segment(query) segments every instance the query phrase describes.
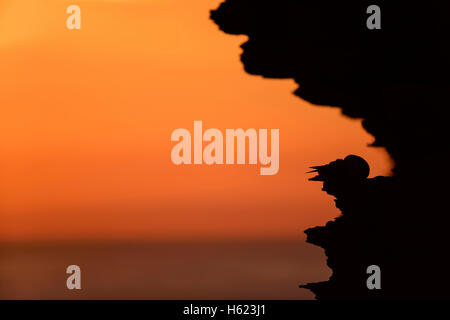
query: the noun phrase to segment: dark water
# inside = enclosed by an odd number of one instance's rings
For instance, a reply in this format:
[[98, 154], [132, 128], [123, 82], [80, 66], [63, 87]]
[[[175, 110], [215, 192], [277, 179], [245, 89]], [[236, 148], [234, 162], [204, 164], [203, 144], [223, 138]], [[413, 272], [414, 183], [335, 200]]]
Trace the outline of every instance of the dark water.
[[[325, 257], [322, 250], [299, 241], [229, 242], [204, 243], [200, 242], [178, 243], [102, 243], [66, 244], [36, 244], [4, 245], [0, 247], [0, 298], [7, 299], [254, 299], [313, 299], [312, 293], [297, 286], [302, 283], [329, 279], [330, 271], [325, 265]], [[66, 267], [73, 264], [80, 265], [82, 273], [82, 290], [69, 291], [66, 287]]]

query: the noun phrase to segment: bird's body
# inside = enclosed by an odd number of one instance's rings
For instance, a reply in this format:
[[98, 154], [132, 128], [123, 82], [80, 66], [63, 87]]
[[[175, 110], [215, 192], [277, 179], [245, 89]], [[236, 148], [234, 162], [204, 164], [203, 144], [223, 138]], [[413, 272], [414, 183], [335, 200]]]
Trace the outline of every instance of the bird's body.
[[340, 179], [351, 180], [364, 180], [369, 176], [370, 168], [366, 161], [362, 158], [358, 156], [354, 155], [350, 155], [342, 159], [338, 159], [329, 163], [325, 165], [309, 167], [314, 170], [307, 172], [310, 173], [317, 173], [317, 175], [309, 179], [311, 181], [323, 181]]

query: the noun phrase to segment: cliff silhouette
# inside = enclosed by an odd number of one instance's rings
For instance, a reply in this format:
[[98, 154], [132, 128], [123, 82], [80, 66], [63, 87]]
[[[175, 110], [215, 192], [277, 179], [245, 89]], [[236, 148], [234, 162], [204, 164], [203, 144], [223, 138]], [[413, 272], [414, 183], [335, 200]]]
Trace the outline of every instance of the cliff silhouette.
[[[314, 180], [324, 182], [324, 191], [336, 198], [336, 204], [342, 215], [322, 226], [306, 230], [307, 241], [324, 248], [328, 266], [334, 271], [328, 281], [303, 285], [314, 293], [318, 299], [345, 298], [435, 298], [450, 297], [447, 288], [450, 282], [446, 274], [450, 267], [449, 248], [448, 188], [449, 174], [448, 153], [449, 123], [447, 117], [450, 76], [449, 49], [450, 22], [448, 18], [450, 3], [443, 1], [382, 1], [228, 0], [211, 12], [211, 17], [221, 30], [230, 34], [245, 34], [249, 39], [243, 46], [242, 60], [246, 72], [270, 78], [293, 78], [299, 86], [294, 94], [314, 104], [339, 107], [344, 115], [354, 118], [361, 118], [364, 129], [376, 138], [372, 146], [383, 147], [388, 151], [395, 163], [392, 177], [367, 178], [364, 174], [357, 179], [349, 178], [350, 167], [356, 170], [363, 162], [340, 159], [324, 168], [337, 167], [339, 173], [323, 173], [323, 166]], [[368, 266], [374, 264], [381, 267], [381, 290], [368, 290], [366, 283]], [[367, 9], [371, 5], [378, 5], [381, 10], [381, 30], [370, 30], [366, 27]]]

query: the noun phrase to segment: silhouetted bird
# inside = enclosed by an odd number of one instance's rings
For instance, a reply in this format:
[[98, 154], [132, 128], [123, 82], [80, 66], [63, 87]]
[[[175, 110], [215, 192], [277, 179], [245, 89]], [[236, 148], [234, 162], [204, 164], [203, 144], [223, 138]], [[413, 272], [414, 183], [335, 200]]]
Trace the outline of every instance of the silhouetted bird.
[[311, 181], [324, 181], [332, 179], [343, 179], [352, 181], [365, 179], [369, 176], [370, 168], [367, 162], [362, 158], [358, 156], [354, 155], [349, 155], [343, 159], [338, 159], [329, 163], [329, 164], [318, 166], [309, 167], [313, 170], [306, 173], [310, 173], [317, 172], [317, 175], [309, 179]]

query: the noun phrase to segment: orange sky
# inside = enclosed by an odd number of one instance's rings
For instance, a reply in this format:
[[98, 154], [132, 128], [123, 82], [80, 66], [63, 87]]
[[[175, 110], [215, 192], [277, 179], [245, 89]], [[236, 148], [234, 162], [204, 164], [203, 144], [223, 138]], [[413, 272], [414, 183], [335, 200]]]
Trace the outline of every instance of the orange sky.
[[[246, 75], [239, 60], [240, 45], [246, 38], [223, 34], [208, 18], [210, 9], [216, 8], [221, 0], [200, 0], [186, 1], [162, 0], [140, 1], [136, 0], [68, 1], [11, 0], [0, 2], [0, 103], [2, 107], [0, 122], [0, 241], [76, 239], [133, 239], [302, 237], [304, 228], [322, 224], [338, 214], [331, 197], [322, 192], [320, 183], [308, 182], [306, 173], [308, 165], [321, 164], [352, 153], [365, 157], [372, 166], [372, 175], [387, 174], [391, 165], [384, 150], [366, 147], [374, 139], [362, 129], [360, 121], [343, 118], [337, 108], [314, 107], [292, 95], [295, 85], [292, 80], [272, 80]], [[176, 127], [192, 130], [193, 120], [202, 120], [205, 128], [280, 128], [280, 170], [276, 176], [260, 176], [259, 166], [174, 166], [170, 158], [170, 134]], [[66, 7], [74, 2], [82, 9], [82, 30], [66, 30]]]

